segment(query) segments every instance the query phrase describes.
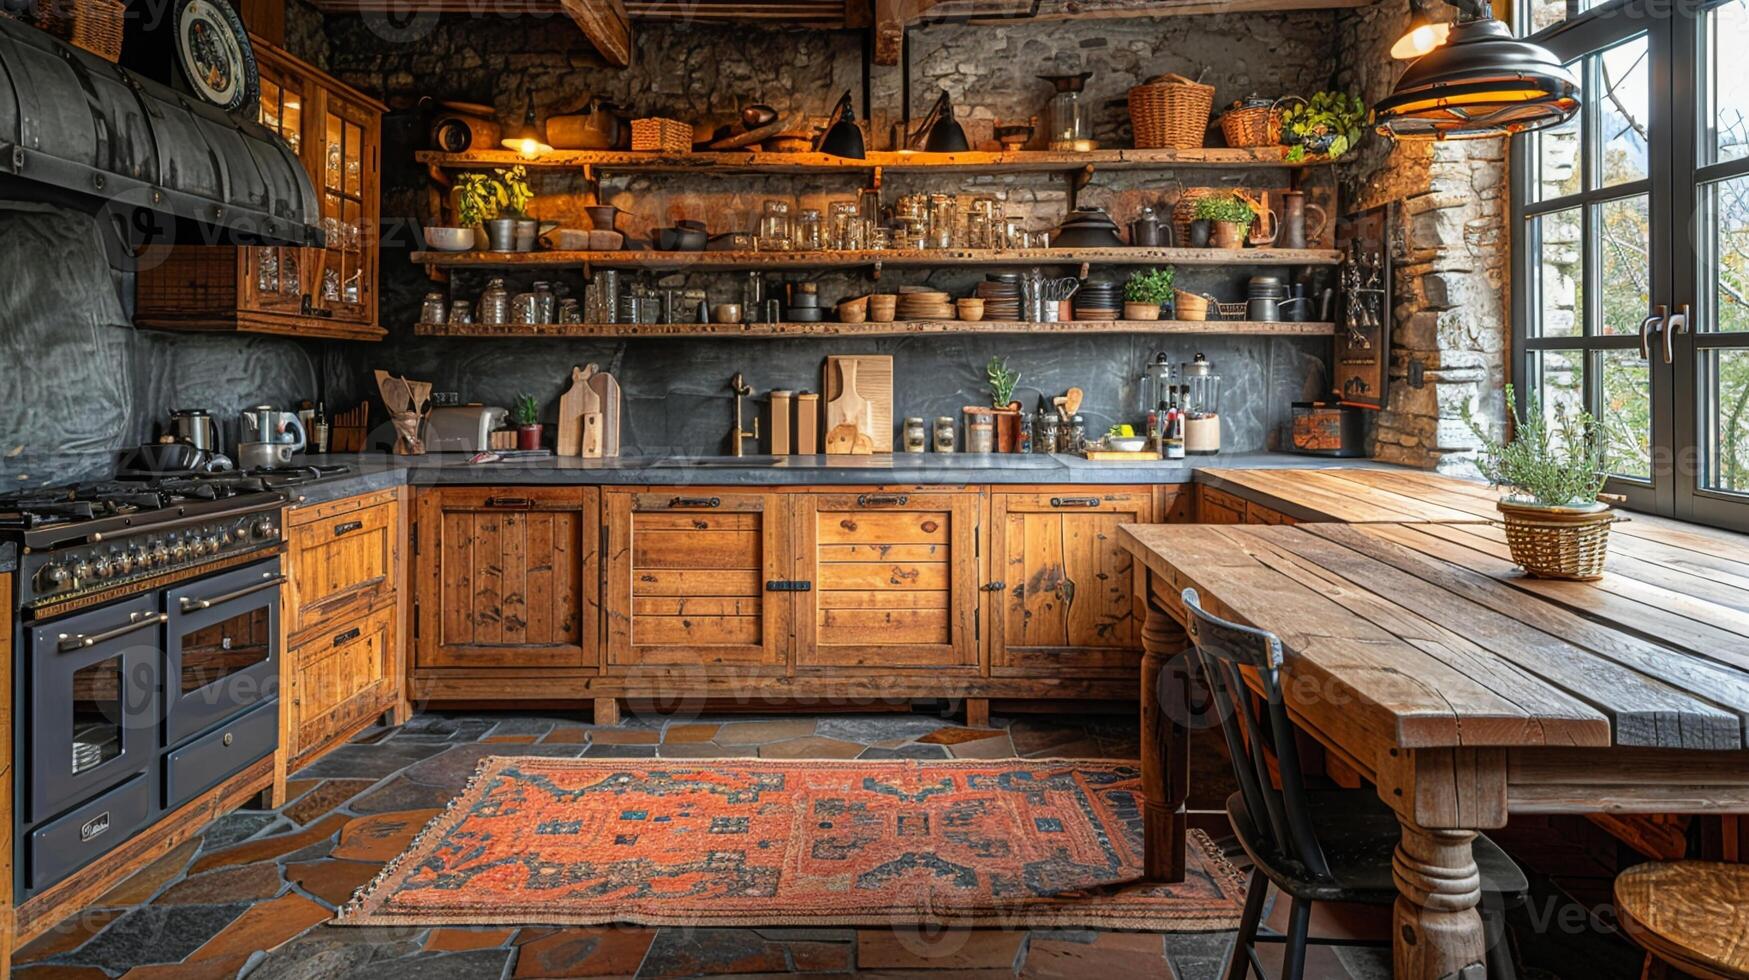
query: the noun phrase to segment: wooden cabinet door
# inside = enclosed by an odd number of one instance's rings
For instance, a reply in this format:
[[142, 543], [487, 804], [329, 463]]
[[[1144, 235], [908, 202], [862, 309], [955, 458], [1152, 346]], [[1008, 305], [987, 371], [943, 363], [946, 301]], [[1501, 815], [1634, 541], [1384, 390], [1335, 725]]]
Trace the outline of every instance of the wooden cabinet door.
[[1198, 487], [1197, 498], [1197, 523], [1208, 524], [1247, 524], [1246, 501], [1238, 496], [1205, 485]]
[[808, 591], [797, 591], [797, 668], [825, 667], [932, 668], [976, 668], [978, 664], [977, 546], [979, 497], [974, 493], [884, 493], [805, 493], [794, 500], [799, 572], [812, 583]]
[[717, 665], [782, 668], [789, 650], [790, 592], [768, 588], [784, 578], [787, 530], [782, 498], [773, 494], [706, 491], [675, 487], [658, 491], [606, 491], [604, 508], [607, 529], [606, 600], [608, 663], [617, 668]]
[[419, 497], [416, 534], [415, 661], [416, 668], [537, 668], [592, 669], [598, 667], [598, 491], [592, 487], [453, 488], [426, 489]]
[[[316, 254], [315, 250], [286, 246], [250, 246], [239, 249], [240, 274], [239, 305], [244, 310], [293, 316], [300, 315], [310, 287], [307, 277], [310, 258]], [[304, 159], [306, 107], [314, 104], [316, 87], [312, 79], [271, 58], [263, 58], [259, 65], [260, 103], [258, 121], [267, 129], [284, 139], [294, 152]]]
[[1134, 673], [1141, 660], [1143, 570], [1118, 543], [1117, 525], [1153, 521], [1152, 494], [1146, 487], [1122, 490], [1042, 492], [997, 492], [992, 494], [991, 569], [991, 646], [994, 673], [1035, 673], [1068, 667], [1086, 671]]
[[355, 101], [333, 88], [322, 86], [310, 144], [314, 151], [312, 176], [321, 204], [322, 221], [327, 240], [326, 247], [313, 253], [314, 268], [309, 271], [312, 301], [318, 315], [351, 324], [375, 325], [377, 319], [376, 276], [380, 115], [373, 109]]
[[393, 490], [288, 510], [286, 517], [288, 548], [288, 585], [284, 595], [286, 630], [294, 644], [301, 641], [302, 633], [367, 611], [396, 589], [395, 577], [399, 556], [398, 527], [399, 507]]
[[294, 765], [390, 706], [396, 609], [392, 605], [309, 638], [290, 653], [288, 723], [291, 742], [286, 752]]

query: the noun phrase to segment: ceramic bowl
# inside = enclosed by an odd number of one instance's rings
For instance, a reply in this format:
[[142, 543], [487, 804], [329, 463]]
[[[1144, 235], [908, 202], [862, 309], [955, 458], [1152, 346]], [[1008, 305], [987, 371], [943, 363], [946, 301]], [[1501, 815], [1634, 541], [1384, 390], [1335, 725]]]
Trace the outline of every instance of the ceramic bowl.
[[956, 303], [958, 318], [962, 321], [978, 321], [983, 318], [985, 309], [985, 301], [977, 298], [960, 298]]
[[471, 228], [445, 227], [427, 227], [422, 230], [428, 248], [439, 251], [465, 251], [474, 248], [476, 236], [475, 229]]
[[1105, 441], [1108, 448], [1115, 451], [1128, 452], [1140, 452], [1148, 446], [1148, 438], [1144, 436], [1106, 436]]
[[712, 306], [712, 321], [718, 323], [741, 323], [741, 305], [737, 303], [723, 303]]

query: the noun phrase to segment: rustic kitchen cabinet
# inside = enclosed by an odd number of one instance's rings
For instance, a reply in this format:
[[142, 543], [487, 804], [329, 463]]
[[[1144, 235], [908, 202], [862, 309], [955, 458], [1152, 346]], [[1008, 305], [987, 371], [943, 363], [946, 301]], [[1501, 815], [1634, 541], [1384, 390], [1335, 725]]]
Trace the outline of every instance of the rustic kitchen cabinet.
[[797, 668], [959, 668], [974, 671], [978, 665], [978, 519], [980, 499], [976, 492], [926, 493], [803, 493], [794, 498], [793, 510], [797, 548], [797, 572], [807, 589], [796, 592]]
[[1114, 672], [1133, 677], [1141, 659], [1140, 627], [1146, 612], [1139, 605], [1141, 570], [1117, 541], [1118, 524], [1153, 522], [1153, 496], [1147, 488], [1068, 488], [1011, 493], [1000, 487], [991, 493], [990, 574], [992, 673], [1031, 674], [1064, 670]]
[[611, 670], [722, 665], [781, 670], [787, 662], [789, 642], [788, 533], [784, 498], [776, 494], [709, 491], [675, 488], [644, 492], [612, 490], [605, 492], [604, 517], [606, 531], [605, 588], [607, 660]]
[[235, 331], [374, 341], [386, 334], [378, 322], [378, 263], [376, 243], [380, 206], [380, 120], [387, 107], [257, 37], [253, 44], [259, 67], [261, 94], [260, 123], [286, 140], [303, 163], [318, 196], [327, 243], [324, 248], [208, 246], [176, 246], [142, 265], [137, 277], [136, 324], [162, 329]]
[[1247, 524], [1247, 501], [1242, 498], [1210, 486], [1197, 487], [1196, 522], [1204, 524]]
[[415, 669], [513, 670], [593, 672], [599, 668], [599, 491], [592, 487], [442, 487], [420, 492], [414, 546], [416, 589], [413, 644]]
[[284, 513], [287, 580], [282, 593], [283, 656], [281, 660], [282, 715], [280, 779], [346, 739], [386, 712], [402, 714], [404, 642], [402, 609], [407, 565], [403, 542], [406, 526], [401, 490], [386, 490], [289, 509]]

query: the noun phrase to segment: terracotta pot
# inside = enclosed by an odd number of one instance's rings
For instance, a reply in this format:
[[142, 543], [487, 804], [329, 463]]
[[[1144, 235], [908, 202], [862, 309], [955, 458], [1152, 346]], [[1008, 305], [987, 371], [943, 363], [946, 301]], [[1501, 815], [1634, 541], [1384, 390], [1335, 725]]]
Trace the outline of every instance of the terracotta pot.
[[539, 450], [542, 446], [543, 425], [539, 423], [517, 426], [517, 448], [524, 451]]
[[999, 453], [1011, 453], [1019, 451], [1021, 418], [1018, 408], [1011, 407], [1002, 409], [993, 409], [995, 432], [995, 451]]
[[1239, 249], [1243, 247], [1245, 227], [1236, 222], [1214, 221], [1212, 227], [1212, 239], [1213, 247], [1223, 249]]
[[1132, 302], [1126, 301], [1123, 306], [1124, 319], [1132, 321], [1150, 321], [1159, 320], [1161, 313], [1161, 308], [1159, 304]]

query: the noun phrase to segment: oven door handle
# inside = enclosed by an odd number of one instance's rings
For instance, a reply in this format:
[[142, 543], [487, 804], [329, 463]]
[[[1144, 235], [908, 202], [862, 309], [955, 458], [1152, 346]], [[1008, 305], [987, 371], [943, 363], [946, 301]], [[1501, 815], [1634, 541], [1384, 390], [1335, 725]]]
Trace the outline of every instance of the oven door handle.
[[68, 652], [89, 648], [146, 628], [163, 624], [168, 621], [168, 614], [160, 613], [130, 613], [130, 623], [108, 630], [93, 634], [76, 634], [60, 636], [58, 646], [60, 652]]
[[186, 613], [202, 610], [278, 586], [285, 581], [285, 576], [274, 574], [266, 580], [226, 594], [200, 599], [185, 597], [179, 597], [181, 612]]

